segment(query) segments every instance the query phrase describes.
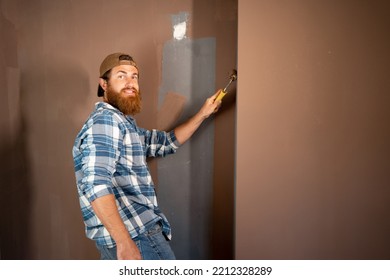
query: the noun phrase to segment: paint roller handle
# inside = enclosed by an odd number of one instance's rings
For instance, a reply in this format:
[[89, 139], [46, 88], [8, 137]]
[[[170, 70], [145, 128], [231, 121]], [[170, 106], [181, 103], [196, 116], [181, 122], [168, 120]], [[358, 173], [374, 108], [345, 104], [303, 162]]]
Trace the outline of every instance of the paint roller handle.
[[221, 90], [220, 91], [215, 101], [221, 101], [226, 94], [227, 94], [227, 90], [229, 86], [230, 86], [233, 81], [237, 80], [237, 70], [235, 69], [233, 69], [232, 74], [231, 73], [229, 81], [225, 88]]
[[215, 101], [221, 101], [223, 98], [227, 93], [228, 92], [223, 89], [222, 88], [219, 92], [219, 93], [216, 98]]

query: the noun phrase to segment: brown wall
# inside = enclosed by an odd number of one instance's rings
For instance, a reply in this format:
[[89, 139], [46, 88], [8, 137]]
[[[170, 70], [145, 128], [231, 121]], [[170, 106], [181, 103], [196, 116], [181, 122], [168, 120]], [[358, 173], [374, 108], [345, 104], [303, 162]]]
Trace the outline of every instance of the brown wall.
[[306, 0], [276, 1], [239, 0], [238, 31], [238, 64], [239, 72], [237, 102], [236, 235], [236, 259], [390, 259], [390, 178], [389, 161], [390, 81], [389, 77], [390, 53], [390, 6], [388, 1], [312, 1]]
[[[214, 158], [213, 181], [212, 214], [211, 220], [212, 224], [211, 236], [209, 246], [210, 254], [209, 258], [214, 259], [234, 259], [234, 194], [235, 154], [236, 92], [236, 83], [232, 83], [228, 90], [228, 94], [224, 97], [222, 106], [214, 118], [215, 125], [214, 132]], [[216, 88], [223, 88], [227, 83], [232, 70], [237, 68], [237, 12], [238, 5], [237, 0], [220, 0], [216, 1], [216, 5], [210, 5], [210, 1], [197, 1], [194, 1], [194, 12], [195, 17], [193, 25], [193, 36], [197, 38], [216, 36], [217, 40], [216, 47]]]
[[2, 84], [0, 110], [0, 154], [1, 162], [0, 175], [1, 181], [0, 186], [0, 203], [1, 207], [0, 222], [0, 259], [7, 255], [10, 258], [28, 258], [28, 253], [25, 249], [28, 244], [29, 229], [28, 226], [29, 219], [26, 213], [25, 209], [30, 207], [31, 192], [29, 178], [29, 170], [27, 162], [26, 142], [25, 119], [23, 118], [20, 103], [20, 78], [21, 72], [18, 66], [17, 41], [17, 30], [14, 24], [7, 19], [1, 12], [0, 15], [0, 84]]
[[[0, 259], [93, 259], [98, 257], [94, 244], [85, 237], [76, 190], [71, 149], [75, 136], [98, 99], [96, 95], [98, 68], [101, 61], [107, 54], [118, 50], [132, 53], [140, 67], [144, 107], [137, 119], [139, 125], [146, 128], [155, 128], [159, 122], [158, 95], [162, 77], [162, 55], [164, 44], [172, 38], [172, 16], [184, 11], [190, 15], [187, 35], [190, 40], [207, 37], [215, 38], [217, 51], [229, 56], [226, 62], [219, 54], [215, 59], [215, 86], [219, 87], [227, 81], [227, 72], [235, 66], [236, 39], [237, 1], [171, 1], [87, 0], [81, 1], [59, 0], [0, 0], [0, 81], [3, 86], [0, 123], [1, 127], [0, 149], [1, 157], [1, 235]], [[229, 248], [221, 251], [223, 258], [232, 258], [232, 216], [218, 227], [208, 224], [202, 227], [209, 244], [222, 230], [225, 223], [231, 230], [223, 244], [230, 244]], [[205, 215], [219, 219], [225, 216], [224, 209], [232, 213], [233, 202], [230, 194], [224, 208], [219, 207], [213, 212], [213, 205], [208, 205]], [[225, 131], [234, 131], [234, 106], [229, 105], [221, 115], [220, 122], [226, 117], [231, 124]], [[196, 258], [212, 258], [215, 254], [205, 248], [198, 248]], [[157, 163], [151, 160], [152, 175], [157, 183]], [[233, 189], [233, 171], [226, 187], [232, 195]], [[220, 11], [226, 9], [230, 12], [229, 6], [234, 8], [226, 18]], [[233, 167], [234, 150], [230, 149], [228, 156]], [[192, 252], [177, 252], [181, 256], [193, 257]], [[180, 214], [181, 209], [172, 209], [170, 215]], [[215, 166], [224, 159], [215, 157]], [[226, 145], [234, 147], [234, 137]], [[196, 241], [197, 235], [190, 235], [190, 240]], [[215, 188], [220, 190], [218, 179]], [[195, 104], [187, 103], [188, 108]], [[215, 124], [216, 131], [219, 125]]]

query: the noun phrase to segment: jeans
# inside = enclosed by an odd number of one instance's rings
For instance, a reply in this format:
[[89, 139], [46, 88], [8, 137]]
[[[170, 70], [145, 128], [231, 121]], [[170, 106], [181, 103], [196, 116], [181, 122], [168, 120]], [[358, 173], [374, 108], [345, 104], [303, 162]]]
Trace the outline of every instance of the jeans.
[[[142, 259], [147, 260], [176, 260], [175, 256], [170, 246], [168, 241], [162, 232], [161, 225], [156, 223], [151, 229], [140, 235], [135, 238], [134, 241], [141, 253]], [[97, 243], [97, 247], [101, 254], [101, 260], [117, 260], [117, 252], [116, 247], [110, 248], [103, 245], [98, 245]]]

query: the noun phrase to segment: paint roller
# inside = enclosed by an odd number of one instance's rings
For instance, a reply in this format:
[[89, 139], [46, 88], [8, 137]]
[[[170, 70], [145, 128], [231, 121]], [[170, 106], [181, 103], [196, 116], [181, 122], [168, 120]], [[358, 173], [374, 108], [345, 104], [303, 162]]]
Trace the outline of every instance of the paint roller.
[[223, 97], [227, 94], [227, 90], [229, 86], [230, 86], [233, 81], [237, 80], [237, 71], [238, 70], [234, 69], [232, 70], [232, 74], [230, 75], [228, 84], [225, 87], [225, 88], [220, 91], [219, 94], [215, 100], [216, 101], [222, 100]]

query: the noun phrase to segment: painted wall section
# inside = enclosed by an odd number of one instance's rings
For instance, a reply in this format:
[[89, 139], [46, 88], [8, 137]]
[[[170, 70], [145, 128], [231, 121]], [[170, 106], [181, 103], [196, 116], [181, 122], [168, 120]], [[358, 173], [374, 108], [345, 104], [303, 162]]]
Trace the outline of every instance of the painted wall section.
[[388, 216], [390, 205], [389, 141], [390, 97], [389, 67], [390, 63], [389, 1], [308, 1], [304, 0], [284, 1], [266, 1], [247, 0], [239, 2], [238, 59], [239, 77], [238, 81], [237, 108], [236, 259], [390, 259], [390, 220]]
[[179, 41], [187, 37], [186, 32], [187, 34], [188, 15], [189, 14], [185, 12], [181, 12], [181, 13], [170, 16], [172, 17], [173, 33], [173, 39], [175, 40], [179, 40]]
[[[210, 240], [209, 229], [211, 225], [211, 213], [213, 197], [212, 189], [213, 185], [213, 167], [214, 127], [212, 119], [207, 120], [192, 138], [178, 150], [174, 157], [168, 157], [158, 161], [159, 195], [162, 210], [167, 216], [175, 229], [175, 235], [172, 241], [172, 246], [179, 259], [207, 259], [209, 255], [209, 248]], [[162, 67], [162, 82], [159, 98], [164, 99], [165, 93], [171, 91], [181, 93], [187, 100], [183, 115], [178, 122], [184, 121], [197, 112], [207, 98], [215, 92], [215, 63], [216, 59], [215, 46], [215, 38], [195, 39], [183, 39], [179, 40], [175, 38], [166, 43], [163, 50]]]

